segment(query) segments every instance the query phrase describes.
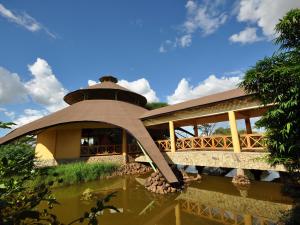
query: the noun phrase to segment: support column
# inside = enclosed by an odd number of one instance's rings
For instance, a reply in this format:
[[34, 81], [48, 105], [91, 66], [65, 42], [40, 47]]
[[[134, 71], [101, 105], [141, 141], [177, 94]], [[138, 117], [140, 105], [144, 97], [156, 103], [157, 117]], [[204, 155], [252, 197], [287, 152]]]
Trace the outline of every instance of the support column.
[[176, 150], [176, 143], [175, 136], [174, 123], [173, 121], [169, 121], [169, 130], [170, 136], [171, 148], [171, 152], [175, 152]]
[[125, 164], [128, 162], [127, 147], [127, 134], [125, 129], [122, 129], [122, 150], [123, 160]]
[[251, 125], [250, 118], [247, 118], [245, 119], [246, 131], [247, 134], [252, 134], [252, 130]]
[[247, 225], [252, 225], [253, 224], [252, 221], [252, 216], [248, 214], [245, 214], [244, 217], [244, 224]]
[[232, 138], [234, 152], [236, 153], [240, 153], [241, 151], [239, 136], [237, 128], [236, 121], [235, 112], [233, 111], [229, 111], [228, 114], [230, 126]]
[[198, 137], [199, 136], [198, 131], [198, 126], [196, 125], [195, 124], [193, 128], [194, 130], [194, 137]]

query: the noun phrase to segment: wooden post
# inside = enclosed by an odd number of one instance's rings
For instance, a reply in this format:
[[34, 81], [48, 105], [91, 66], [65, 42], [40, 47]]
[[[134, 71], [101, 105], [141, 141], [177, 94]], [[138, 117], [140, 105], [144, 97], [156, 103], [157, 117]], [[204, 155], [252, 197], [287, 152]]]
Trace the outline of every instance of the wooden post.
[[236, 153], [240, 153], [241, 151], [239, 136], [236, 123], [235, 112], [233, 111], [229, 111], [228, 114], [230, 126], [232, 138], [232, 141], [235, 154]]
[[252, 130], [251, 125], [250, 118], [247, 118], [245, 119], [246, 131], [247, 134], [252, 134]]
[[194, 128], [194, 137], [198, 137], [198, 126], [196, 125], [195, 124], [193, 130]]
[[248, 214], [245, 214], [244, 217], [244, 224], [247, 225], [252, 225], [252, 216]]
[[181, 215], [180, 210], [180, 206], [178, 203], [175, 207], [175, 215], [176, 225], [181, 225], [181, 216], [180, 213]]
[[175, 136], [174, 123], [173, 121], [169, 121], [169, 130], [170, 136], [171, 148], [171, 152], [175, 152], [176, 150], [176, 143]]
[[122, 152], [124, 163], [126, 164], [128, 160], [127, 151], [127, 134], [125, 129], [122, 129]]

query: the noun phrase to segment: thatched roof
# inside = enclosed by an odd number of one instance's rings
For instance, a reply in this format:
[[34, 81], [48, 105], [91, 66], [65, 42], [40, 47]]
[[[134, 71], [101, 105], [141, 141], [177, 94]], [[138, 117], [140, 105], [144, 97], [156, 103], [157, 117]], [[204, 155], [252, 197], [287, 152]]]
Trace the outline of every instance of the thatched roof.
[[66, 108], [44, 117], [14, 130], [0, 139], [0, 144], [2, 144], [24, 135], [37, 132], [47, 128], [63, 124], [78, 122], [98, 122], [111, 124], [123, 128], [138, 140], [149, 156], [169, 182], [176, 182], [177, 180], [160, 151], [157, 147], [144, 125], [139, 119], [140, 116], [147, 111], [146, 109], [129, 103], [111, 100], [85, 100], [74, 104]]
[[167, 106], [149, 111], [145, 112], [140, 118], [145, 119], [157, 117], [167, 114], [173, 113], [182, 110], [189, 109], [197, 107], [197, 108], [202, 106], [204, 107], [209, 104], [225, 101], [249, 95], [242, 89], [238, 88], [237, 89], [233, 89], [228, 91], [218, 93], [202, 97], [186, 101], [176, 104]]

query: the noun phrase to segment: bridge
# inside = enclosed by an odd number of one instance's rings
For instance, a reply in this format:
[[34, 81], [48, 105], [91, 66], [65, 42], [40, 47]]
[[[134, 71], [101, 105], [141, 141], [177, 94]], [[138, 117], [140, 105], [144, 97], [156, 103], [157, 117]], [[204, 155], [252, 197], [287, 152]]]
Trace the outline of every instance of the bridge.
[[[236, 89], [200, 98], [150, 111], [141, 118], [154, 140], [159, 149], [162, 153], [169, 164], [174, 164], [215, 167], [235, 168], [239, 169], [239, 173], [243, 173], [243, 169], [287, 171], [281, 164], [273, 168], [262, 159], [268, 155], [265, 137], [263, 133], [259, 133], [253, 132], [253, 121], [264, 114], [273, 105], [263, 105], [250, 94], [246, 94], [240, 89]], [[204, 134], [199, 132], [199, 126], [211, 123], [221, 123], [231, 129], [229, 135], [211, 134]], [[147, 162], [148, 158], [144, 156], [136, 157], [137, 162]], [[243, 133], [239, 132], [238, 127], [244, 129]], [[160, 131], [162, 135], [157, 135]], [[187, 136], [183, 137], [182, 133]]]

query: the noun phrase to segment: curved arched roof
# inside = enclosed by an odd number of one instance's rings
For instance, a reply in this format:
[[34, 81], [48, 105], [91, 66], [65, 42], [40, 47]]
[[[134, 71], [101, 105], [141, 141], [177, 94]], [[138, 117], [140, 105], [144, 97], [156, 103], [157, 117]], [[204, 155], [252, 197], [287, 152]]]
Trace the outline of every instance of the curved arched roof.
[[145, 127], [139, 118], [143, 114], [147, 111], [146, 109], [126, 102], [110, 100], [84, 100], [76, 103], [66, 108], [44, 117], [14, 130], [0, 139], [0, 144], [3, 144], [21, 136], [39, 131], [49, 127], [67, 123], [78, 122], [103, 122], [115, 125], [124, 128], [136, 138], [143, 147], [149, 156], [169, 182], [177, 182], [177, 179], [173, 173]]

